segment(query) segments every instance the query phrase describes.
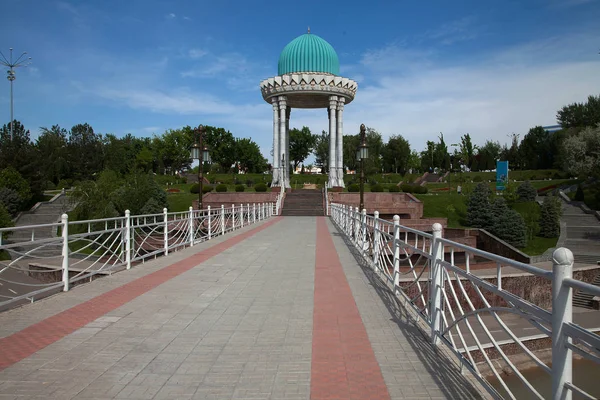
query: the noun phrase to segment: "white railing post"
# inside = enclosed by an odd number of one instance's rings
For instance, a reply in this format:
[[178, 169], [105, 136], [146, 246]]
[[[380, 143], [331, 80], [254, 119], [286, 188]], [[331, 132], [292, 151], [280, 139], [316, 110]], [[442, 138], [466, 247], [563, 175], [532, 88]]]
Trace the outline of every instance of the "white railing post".
[[429, 286], [430, 302], [431, 332], [431, 340], [434, 345], [438, 345], [439, 341], [439, 335], [442, 328], [442, 301], [443, 279], [442, 267], [441, 263], [443, 255], [443, 245], [440, 239], [442, 238], [442, 225], [438, 223], [433, 224], [432, 257], [430, 260], [431, 278]]
[[362, 208], [361, 219], [361, 251], [364, 255], [366, 249], [365, 248], [365, 244], [369, 244], [367, 242], [367, 237], [366, 216], [366, 209]]
[[572, 339], [564, 333], [565, 324], [572, 323], [572, 288], [564, 284], [564, 279], [572, 279], [572, 270], [574, 259], [573, 253], [569, 249], [563, 248], [558, 248], [553, 253], [552, 260], [553, 262], [552, 273], [552, 400], [570, 400], [572, 397], [572, 391], [564, 385], [567, 383], [572, 383], [572, 351], [567, 347], [571, 344]]
[[211, 207], [210, 204], [207, 208], [208, 216], [208, 240], [210, 240], [212, 236], [212, 220], [211, 211]]
[[63, 291], [69, 291], [69, 252], [70, 254], [68, 243], [68, 216], [66, 213], [61, 215], [62, 229], [62, 237], [63, 241], [62, 254], [63, 259], [62, 262], [62, 269]]
[[250, 205], [248, 202], [247, 204], [247, 224], [250, 225], [251, 223]]
[[354, 219], [354, 235], [355, 243], [358, 244], [360, 235], [360, 212], [358, 207], [355, 207]]
[[225, 212], [224, 205], [221, 205], [221, 234], [224, 235], [225, 233]]
[[240, 227], [243, 228], [244, 226], [244, 209], [243, 204], [240, 204]]
[[167, 208], [163, 208], [164, 226], [164, 235], [163, 233], [164, 241], [164, 248], [165, 256], [168, 255], [169, 250], [168, 243], [168, 217], [167, 212], [168, 212]]
[[353, 227], [351, 224], [351, 219], [352, 207], [347, 205], [346, 208], [346, 213], [345, 230], [348, 236], [349, 234], [350, 238], [352, 235], [352, 231]]
[[253, 203], [253, 213], [252, 211], [253, 219], [253, 223], [256, 223], [256, 203]]
[[130, 210], [125, 210], [125, 253], [126, 265], [126, 269], [131, 269], [131, 227], [130, 214]]
[[232, 230], [235, 230], [235, 206], [236, 205], [232, 204]]
[[399, 267], [400, 259], [399, 261], [400, 253], [400, 227], [399, 222], [400, 218], [399, 215], [393, 215], [393, 226], [394, 232], [393, 249], [394, 253], [393, 262], [393, 266], [394, 270], [393, 274], [394, 278], [394, 293], [398, 293], [400, 275], [399, 271]]
[[194, 246], [194, 214], [193, 207], [189, 206], [189, 238], [190, 246]]
[[379, 259], [379, 243], [380, 239], [379, 224], [379, 212], [375, 210], [374, 215], [373, 240], [373, 261], [375, 269], [378, 273], [379, 267], [378, 263]]

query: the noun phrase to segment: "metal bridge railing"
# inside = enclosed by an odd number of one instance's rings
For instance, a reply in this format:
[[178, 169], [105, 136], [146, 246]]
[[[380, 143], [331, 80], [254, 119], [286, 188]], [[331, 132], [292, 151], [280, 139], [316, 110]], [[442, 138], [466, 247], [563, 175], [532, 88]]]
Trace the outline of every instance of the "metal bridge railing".
[[[515, 398], [505, 380], [507, 371], [515, 375], [528, 390], [532, 398], [543, 398], [536, 387], [525, 377], [514, 358], [516, 354], [538, 366], [552, 377], [552, 399], [570, 399], [574, 392], [578, 398], [595, 398], [573, 384], [572, 373], [573, 353], [600, 364], [600, 335], [573, 323], [572, 318], [572, 298], [574, 289], [600, 297], [600, 288], [572, 278], [573, 254], [566, 247], [554, 250], [552, 271], [546, 270], [489, 253], [443, 238], [441, 224], [433, 224], [432, 234], [401, 226], [398, 215], [394, 216], [393, 222], [380, 219], [378, 211], [371, 216], [354, 208], [338, 204], [330, 204], [330, 217], [347, 238], [353, 242], [369, 265], [388, 286], [402, 303], [414, 311], [418, 319], [424, 321], [428, 327], [432, 345], [447, 346], [464, 368], [468, 369], [494, 398]], [[526, 273], [536, 282], [526, 289], [528, 298], [524, 299], [514, 280], [503, 276], [508, 271]], [[545, 341], [551, 345], [552, 356], [551, 364], [544, 362], [527, 344], [532, 339]], [[484, 278], [472, 272], [472, 260], [476, 259], [493, 270], [493, 277]], [[500, 386], [497, 390], [486, 379], [493, 376]], [[547, 290], [532, 290], [545, 285]]]
[[277, 211], [274, 203], [235, 205], [213, 209], [195, 210], [191, 208], [184, 212], [168, 212], [164, 208], [163, 213], [144, 215], [131, 215], [128, 209], [123, 217], [79, 221], [69, 221], [67, 213], [62, 215], [61, 222], [0, 229], [0, 305], [0, 310], [14, 305], [33, 301], [54, 292], [67, 291], [72, 285], [95, 276], [109, 274], [122, 269], [130, 269], [132, 265], [188, 247], [271, 217]]

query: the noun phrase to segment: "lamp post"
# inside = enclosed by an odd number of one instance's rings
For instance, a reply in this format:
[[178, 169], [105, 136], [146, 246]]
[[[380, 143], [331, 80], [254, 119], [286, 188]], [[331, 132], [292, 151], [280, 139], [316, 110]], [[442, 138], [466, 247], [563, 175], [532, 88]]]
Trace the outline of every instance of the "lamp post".
[[361, 212], [364, 208], [364, 160], [368, 158], [368, 147], [366, 143], [366, 129], [364, 124], [361, 124], [360, 129], [360, 138], [361, 142], [357, 150], [356, 156], [357, 160], [360, 160], [361, 171], [360, 178], [360, 202], [359, 209]]
[[31, 63], [31, 57], [25, 58], [26, 52], [22, 53], [13, 63], [13, 59], [12, 55], [13, 49], [11, 48], [9, 49], [10, 53], [8, 58], [4, 56], [4, 54], [0, 52], [0, 64], [9, 67], [9, 69], [7, 72], [7, 78], [10, 82], [10, 135], [11, 141], [13, 136], [13, 123], [14, 119], [13, 114], [13, 82], [16, 78], [14, 69], [18, 67], [25, 67]]
[[198, 177], [199, 183], [199, 189], [198, 210], [202, 210], [203, 206], [202, 204], [203, 194], [203, 166], [205, 162], [210, 162], [210, 156], [209, 151], [206, 145], [203, 145], [204, 136], [205, 132], [205, 128], [203, 125], [199, 125], [195, 132], [196, 135], [195, 142], [191, 147], [191, 159], [199, 161]]

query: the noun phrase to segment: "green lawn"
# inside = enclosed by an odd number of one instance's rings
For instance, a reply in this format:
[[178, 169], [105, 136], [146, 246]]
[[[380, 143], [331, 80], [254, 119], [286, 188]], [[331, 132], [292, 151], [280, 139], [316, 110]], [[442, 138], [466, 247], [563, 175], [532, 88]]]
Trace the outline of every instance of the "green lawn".
[[424, 204], [424, 213], [423, 217], [428, 218], [448, 218], [448, 227], [453, 228], [465, 228], [466, 206], [466, 196], [455, 194], [457, 193], [441, 193], [439, 194], [414, 195]]
[[558, 238], [545, 238], [536, 236], [532, 239], [528, 240], [528, 245], [524, 248], [519, 249], [526, 254], [531, 256], [540, 255], [542, 254], [549, 248], [555, 247], [558, 240]]
[[198, 194], [192, 194], [188, 192], [186, 193], [182, 193], [167, 194], [168, 208], [169, 212], [176, 212], [187, 211], [192, 204], [192, 200], [196, 200], [199, 198]]

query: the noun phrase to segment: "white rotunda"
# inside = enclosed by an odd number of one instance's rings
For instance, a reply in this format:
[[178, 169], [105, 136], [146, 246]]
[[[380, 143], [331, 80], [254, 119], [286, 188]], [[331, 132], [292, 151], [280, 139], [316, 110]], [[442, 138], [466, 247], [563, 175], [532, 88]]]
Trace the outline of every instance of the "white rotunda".
[[331, 45], [317, 35], [311, 34], [309, 29], [308, 34], [303, 34], [286, 45], [279, 57], [277, 76], [263, 80], [260, 84], [262, 95], [265, 101], [273, 105], [273, 177], [271, 187], [281, 187], [290, 188], [289, 175], [290, 171], [289, 148], [289, 119], [292, 108], [327, 108], [329, 120], [329, 141], [328, 178], [327, 187], [332, 188], [344, 188], [343, 143], [343, 117], [344, 105], [349, 103], [354, 99], [357, 89], [357, 83], [350, 79], [339, 76], [339, 60], [337, 54]]

